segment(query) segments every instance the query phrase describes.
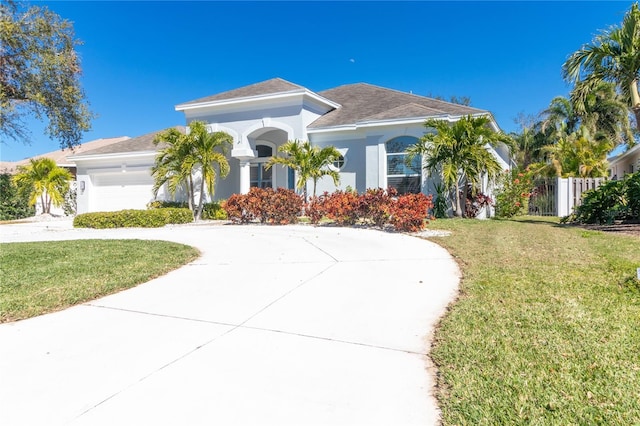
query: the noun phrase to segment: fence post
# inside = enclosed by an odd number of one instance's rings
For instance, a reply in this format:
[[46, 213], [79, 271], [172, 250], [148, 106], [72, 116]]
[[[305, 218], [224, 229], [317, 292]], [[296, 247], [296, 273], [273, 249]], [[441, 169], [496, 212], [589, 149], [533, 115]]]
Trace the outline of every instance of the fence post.
[[570, 188], [570, 178], [564, 178], [556, 177], [556, 208], [555, 215], [559, 217], [563, 217], [569, 215], [570, 210], [570, 206], [569, 206], [572, 194]]

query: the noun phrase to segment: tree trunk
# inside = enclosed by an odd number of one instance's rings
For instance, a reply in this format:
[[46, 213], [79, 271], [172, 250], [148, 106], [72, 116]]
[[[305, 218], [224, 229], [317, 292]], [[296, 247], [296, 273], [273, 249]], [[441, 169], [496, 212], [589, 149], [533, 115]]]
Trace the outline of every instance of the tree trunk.
[[200, 191], [199, 200], [197, 210], [195, 215], [195, 219], [196, 221], [201, 220], [203, 206], [204, 196], [204, 176], [201, 180]]
[[194, 202], [194, 194], [193, 181], [192, 176], [189, 176], [187, 183], [187, 189], [188, 195], [187, 193], [189, 209], [193, 212], [195, 213]]
[[632, 110], [634, 114], [636, 121], [636, 129], [640, 129], [640, 95], [638, 91], [638, 80], [634, 79], [631, 83], [629, 88], [632, 100]]
[[460, 201], [460, 196], [459, 183], [456, 183], [454, 190], [455, 204], [455, 209], [454, 216], [461, 218], [462, 218], [462, 211]]

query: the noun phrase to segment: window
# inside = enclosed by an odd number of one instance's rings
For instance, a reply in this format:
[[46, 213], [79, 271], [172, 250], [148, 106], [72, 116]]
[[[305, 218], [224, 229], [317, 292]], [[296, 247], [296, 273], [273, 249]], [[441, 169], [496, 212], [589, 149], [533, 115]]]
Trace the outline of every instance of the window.
[[270, 146], [262, 144], [256, 144], [257, 158], [252, 163], [250, 169], [250, 187], [270, 188], [273, 187], [274, 177], [274, 168], [265, 169], [265, 163], [273, 154], [273, 148]]
[[333, 163], [333, 165], [337, 170], [341, 170], [345, 163], [345, 159], [343, 155], [340, 155]]
[[418, 138], [407, 136], [401, 136], [389, 140], [385, 145], [386, 149], [387, 169], [387, 186], [395, 188], [399, 194], [412, 193], [417, 193], [421, 192], [421, 156], [414, 157], [410, 164], [406, 163], [408, 147], [418, 142]]

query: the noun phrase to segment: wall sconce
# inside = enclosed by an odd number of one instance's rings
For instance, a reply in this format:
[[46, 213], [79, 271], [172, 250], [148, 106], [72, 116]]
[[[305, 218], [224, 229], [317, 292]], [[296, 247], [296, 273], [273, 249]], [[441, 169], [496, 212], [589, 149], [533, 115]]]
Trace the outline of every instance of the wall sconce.
[[79, 187], [82, 192], [86, 191], [85, 190], [85, 181], [80, 181], [79, 183]]

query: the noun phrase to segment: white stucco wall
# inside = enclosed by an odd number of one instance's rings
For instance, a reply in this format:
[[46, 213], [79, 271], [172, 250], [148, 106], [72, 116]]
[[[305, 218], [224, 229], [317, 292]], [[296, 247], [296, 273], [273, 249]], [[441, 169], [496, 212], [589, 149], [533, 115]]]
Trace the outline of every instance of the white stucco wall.
[[77, 213], [81, 213], [101, 211], [112, 211], [124, 209], [145, 209], [147, 203], [153, 200], [151, 169], [155, 156], [155, 152], [138, 152], [140, 153], [98, 155], [94, 156], [79, 156], [74, 159], [77, 166]]
[[609, 160], [609, 178], [614, 179], [621, 179], [628, 174], [640, 171], [640, 145], [637, 145], [624, 153], [614, 158]]

